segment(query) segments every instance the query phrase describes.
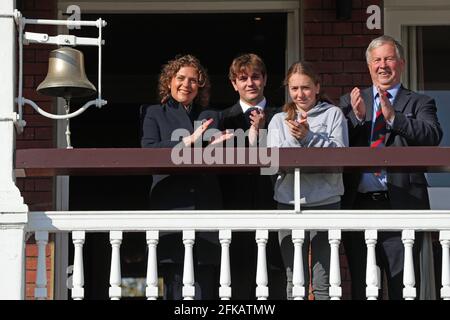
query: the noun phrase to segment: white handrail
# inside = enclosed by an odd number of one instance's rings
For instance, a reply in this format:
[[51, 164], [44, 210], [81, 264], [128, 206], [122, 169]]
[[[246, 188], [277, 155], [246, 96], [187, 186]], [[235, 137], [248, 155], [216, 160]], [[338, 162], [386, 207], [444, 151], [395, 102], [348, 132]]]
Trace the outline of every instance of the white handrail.
[[248, 211], [216, 210], [214, 211], [91, 211], [37, 211], [28, 213], [28, 220], [27, 231], [41, 231], [62, 232], [79, 230], [84, 231], [108, 232], [112, 230], [128, 231], [167, 230], [218, 230], [222, 229], [239, 230], [290, 230], [294, 229], [315, 230], [381, 230], [386, 231], [411, 229], [421, 231], [450, 230], [450, 210], [331, 210], [327, 211], [319, 210], [312, 210], [307, 213], [295, 214], [294, 210], [262, 210]]
[[[377, 270], [374, 251], [378, 231], [395, 230], [402, 231], [402, 238], [405, 248], [404, 284], [403, 297], [408, 300], [416, 298], [412, 252], [415, 231], [440, 231], [440, 239], [443, 250], [441, 299], [449, 299], [450, 295], [449, 251], [450, 235], [450, 210], [416, 210], [417, 212], [394, 210], [366, 210], [350, 211], [346, 210], [314, 211], [296, 215], [294, 210], [266, 211], [246, 211], [242, 213], [231, 211], [184, 212], [164, 211], [92, 211], [30, 212], [28, 231], [35, 231], [40, 244], [39, 259], [43, 261], [46, 252], [42, 249], [48, 232], [73, 232], [74, 238], [81, 238], [75, 234], [81, 230], [96, 232], [110, 232], [110, 240], [112, 248], [110, 284], [109, 294], [111, 299], [120, 299], [120, 246], [122, 238], [122, 232], [147, 231], [147, 242], [149, 246], [147, 281], [147, 298], [153, 299], [157, 298], [157, 290], [156, 245], [159, 231], [170, 230], [183, 231], [183, 241], [185, 248], [183, 279], [183, 298], [190, 300], [195, 298], [195, 287], [193, 257], [193, 248], [195, 241], [195, 232], [205, 230], [219, 230], [223, 253], [221, 265], [221, 297], [226, 299], [231, 296], [229, 255], [228, 248], [232, 231], [256, 230], [256, 241], [258, 248], [258, 257], [256, 283], [256, 298], [264, 300], [269, 298], [266, 263], [266, 245], [268, 238], [268, 230], [291, 230], [295, 251], [294, 276], [293, 282], [294, 286], [293, 298], [300, 299], [305, 295], [304, 278], [302, 271], [301, 243], [304, 237], [304, 230], [327, 230], [331, 247], [330, 262], [330, 299], [339, 300], [342, 296], [339, 249], [342, 231], [351, 230], [364, 230], [368, 252], [367, 262], [366, 293], [368, 299], [377, 299], [380, 275]], [[45, 283], [42, 277], [37, 280], [41, 292], [37, 296], [44, 297]], [[83, 281], [79, 281], [78, 287], [82, 289]]]

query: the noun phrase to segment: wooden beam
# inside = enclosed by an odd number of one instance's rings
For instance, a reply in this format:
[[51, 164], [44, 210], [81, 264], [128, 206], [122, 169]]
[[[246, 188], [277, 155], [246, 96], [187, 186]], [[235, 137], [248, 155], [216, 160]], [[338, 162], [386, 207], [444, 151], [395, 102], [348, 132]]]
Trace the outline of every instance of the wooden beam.
[[[403, 172], [450, 172], [450, 148], [444, 147], [394, 147], [380, 148], [355, 147], [351, 148], [320, 148], [246, 149], [235, 149], [224, 151], [223, 157], [218, 157], [216, 163], [206, 163], [202, 156], [205, 149], [189, 149], [187, 154], [189, 160], [184, 163], [177, 164], [172, 161], [172, 149], [164, 148], [111, 148], [93, 149], [89, 148], [71, 149], [24, 149], [16, 151], [16, 170], [17, 176], [32, 177], [66, 175], [83, 175], [87, 176], [104, 175], [148, 175], [152, 174], [210, 172], [232, 173], [259, 172], [261, 168], [279, 165], [280, 170], [292, 170], [298, 167], [303, 172], [325, 172], [374, 171], [385, 167], [388, 171]], [[245, 161], [239, 161], [238, 154], [245, 156]], [[193, 155], [197, 151], [197, 160]], [[230, 155], [234, 155], [231, 162]]]

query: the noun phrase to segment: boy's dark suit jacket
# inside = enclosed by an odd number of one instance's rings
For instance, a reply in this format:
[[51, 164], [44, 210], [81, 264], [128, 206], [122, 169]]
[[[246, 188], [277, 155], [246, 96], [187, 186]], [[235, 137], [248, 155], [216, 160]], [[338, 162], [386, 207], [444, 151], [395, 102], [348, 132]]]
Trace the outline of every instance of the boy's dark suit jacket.
[[[276, 208], [276, 204], [273, 198], [273, 182], [271, 176], [262, 176], [258, 174], [229, 174], [220, 176], [220, 181], [222, 189], [224, 208], [233, 210], [256, 209], [271, 209]], [[229, 129], [238, 130], [236, 129], [248, 130], [250, 126], [245, 114], [244, 114], [238, 101], [236, 104], [222, 111], [221, 116], [221, 130]], [[267, 129], [268, 125], [274, 114], [281, 111], [281, 109], [266, 105], [264, 111], [266, 116], [266, 120], [264, 129]]]
[[[276, 209], [276, 203], [273, 198], [274, 184], [273, 177], [256, 174], [224, 174], [219, 176], [223, 199], [224, 208], [230, 210], [241, 210]], [[238, 299], [253, 299], [255, 295], [256, 263], [257, 252], [254, 232], [239, 232], [233, 234], [232, 244], [237, 242], [238, 246], [232, 246], [230, 251], [232, 267], [231, 269], [233, 282], [233, 298]], [[279, 246], [277, 232], [270, 232], [267, 247], [267, 256], [270, 292], [271, 299], [286, 299], [286, 277]], [[246, 131], [250, 127], [248, 115], [244, 114], [239, 102], [221, 112], [221, 130], [229, 129]], [[282, 110], [266, 105], [264, 111], [266, 116], [265, 129], [267, 129], [268, 125], [274, 114]], [[248, 140], [245, 145], [248, 146]]]

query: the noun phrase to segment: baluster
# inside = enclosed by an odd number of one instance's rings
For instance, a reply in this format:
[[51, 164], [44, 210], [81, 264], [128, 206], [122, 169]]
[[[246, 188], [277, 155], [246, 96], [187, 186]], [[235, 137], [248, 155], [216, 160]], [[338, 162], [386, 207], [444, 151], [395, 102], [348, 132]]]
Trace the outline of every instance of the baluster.
[[442, 248], [442, 275], [441, 279], [442, 283], [442, 287], [440, 291], [442, 299], [446, 300], [450, 300], [450, 255], [449, 251], [450, 243], [450, 231], [440, 231], [440, 241]]
[[267, 300], [269, 293], [267, 284], [268, 284], [267, 268], [266, 255], [266, 246], [268, 239], [268, 230], [256, 230], [256, 240], [258, 248], [257, 266], [256, 281], [257, 286], [256, 289], [256, 296], [258, 300]]
[[158, 276], [157, 253], [157, 247], [159, 236], [159, 231], [146, 231], [146, 237], [148, 249], [147, 275], [146, 284], [146, 296], [148, 300], [156, 300], [158, 296]]
[[120, 254], [120, 246], [122, 242], [122, 231], [110, 231], [110, 241], [112, 248], [111, 262], [110, 281], [109, 296], [111, 300], [119, 300], [121, 297], [121, 277]]
[[48, 231], [37, 231], [35, 234], [35, 238], [38, 248], [38, 259], [36, 279], [35, 298], [39, 300], [45, 300], [47, 297], [47, 282], [46, 259], [46, 246], [48, 242]]
[[230, 256], [229, 249], [231, 241], [231, 230], [219, 230], [219, 238], [221, 245], [221, 254], [220, 277], [220, 282], [219, 295], [222, 300], [230, 300], [231, 296], [231, 279], [230, 260]]
[[183, 233], [183, 241], [185, 248], [184, 262], [183, 275], [183, 286], [182, 293], [184, 300], [194, 300], [195, 294], [195, 286], [193, 256], [193, 246], [195, 242], [195, 230], [184, 230]]
[[72, 299], [77, 300], [82, 300], [84, 297], [84, 277], [83, 254], [83, 247], [85, 240], [85, 231], [72, 231], [72, 239], [74, 246], [74, 260], [72, 280], [72, 288], [71, 293]]
[[378, 274], [378, 268], [376, 264], [376, 256], [375, 249], [377, 241], [377, 230], [365, 230], [365, 240], [367, 247], [367, 252], [366, 275], [366, 294], [367, 300], [377, 300], [379, 287], [378, 286], [379, 281]]
[[329, 230], [328, 234], [329, 236], [329, 241], [331, 250], [330, 257], [330, 275], [329, 279], [330, 283], [329, 294], [331, 300], [340, 300], [342, 293], [342, 288], [340, 287], [341, 283], [340, 267], [339, 254], [339, 247], [341, 239], [341, 230]]
[[305, 284], [303, 260], [302, 252], [302, 248], [304, 241], [305, 234], [304, 230], [292, 230], [292, 241], [294, 245], [293, 275], [292, 280], [293, 287], [292, 291], [292, 295], [294, 300], [303, 300], [305, 296], [305, 288], [304, 284]]
[[405, 300], [414, 300], [416, 296], [415, 281], [414, 267], [413, 258], [413, 246], [415, 237], [414, 230], [402, 230], [402, 241], [404, 245], [404, 265], [403, 284], [404, 282], [403, 296]]

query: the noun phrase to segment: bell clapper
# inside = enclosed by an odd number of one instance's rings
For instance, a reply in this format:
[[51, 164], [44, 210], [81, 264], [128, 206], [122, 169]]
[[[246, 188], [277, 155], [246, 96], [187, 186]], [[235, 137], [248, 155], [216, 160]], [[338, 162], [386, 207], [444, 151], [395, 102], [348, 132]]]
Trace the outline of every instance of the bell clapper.
[[[67, 118], [66, 121], [66, 132], [65, 130], [66, 137], [66, 141], [67, 145], [66, 149], [73, 149], [73, 147], [71, 144], [71, 140], [70, 135], [71, 137], [70, 126], [70, 118]], [[65, 99], [66, 101], [65, 107], [66, 115], [70, 113], [70, 97], [69, 99]]]

